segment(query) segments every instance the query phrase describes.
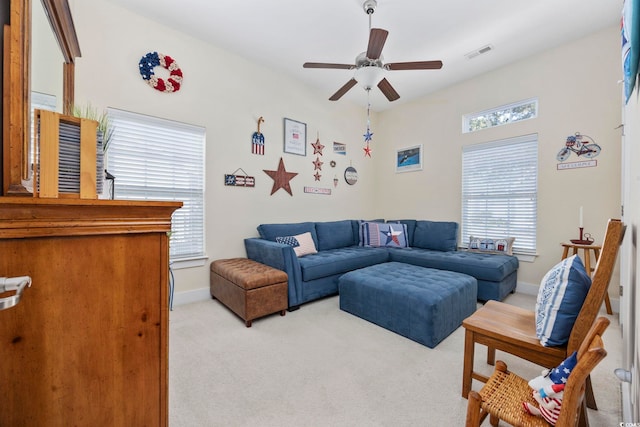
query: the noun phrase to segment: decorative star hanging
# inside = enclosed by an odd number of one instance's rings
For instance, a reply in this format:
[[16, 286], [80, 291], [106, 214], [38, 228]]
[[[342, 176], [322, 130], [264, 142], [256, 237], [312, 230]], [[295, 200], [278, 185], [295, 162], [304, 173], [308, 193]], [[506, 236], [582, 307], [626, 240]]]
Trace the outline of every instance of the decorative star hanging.
[[274, 181], [274, 183], [270, 195], [273, 195], [278, 189], [282, 188], [286, 191], [292, 196], [292, 191], [290, 185], [290, 180], [295, 177], [299, 173], [286, 172], [284, 164], [283, 159], [281, 156], [277, 170], [263, 170], [266, 174], [270, 176]]
[[321, 162], [318, 156], [315, 161], [311, 162], [314, 164], [314, 170], [321, 170], [321, 166], [322, 166], [324, 162]]
[[374, 133], [370, 132], [369, 125], [367, 125], [367, 129], [365, 134], [363, 135], [365, 138], [364, 142], [370, 142], [372, 139], [373, 134]]
[[[367, 156], [371, 158], [371, 150], [370, 145], [369, 145], [372, 139], [373, 134], [370, 129], [370, 104], [368, 101], [367, 112], [367, 121], [366, 132], [364, 135], [363, 134], [366, 145], [363, 149], [364, 149], [365, 157], [367, 157]], [[367, 89], [367, 94], [369, 100], [370, 93], [370, 89]]]
[[314, 155], [316, 154], [323, 155], [322, 151], [325, 146], [321, 144], [318, 137], [316, 141], [316, 142], [311, 144], [314, 149]]
[[319, 172], [316, 172], [314, 175], [315, 181], [320, 181], [321, 175], [320, 176]]

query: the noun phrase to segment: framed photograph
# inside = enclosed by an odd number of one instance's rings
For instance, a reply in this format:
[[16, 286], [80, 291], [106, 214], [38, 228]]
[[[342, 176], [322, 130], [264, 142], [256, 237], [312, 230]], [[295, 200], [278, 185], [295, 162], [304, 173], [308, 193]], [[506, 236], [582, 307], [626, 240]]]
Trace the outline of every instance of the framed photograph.
[[287, 153], [306, 156], [306, 124], [301, 122], [286, 118], [284, 118], [284, 147], [283, 151]]
[[414, 146], [398, 149], [396, 153], [396, 173], [403, 172], [417, 171], [422, 170], [422, 166], [423, 162], [422, 158], [423, 154], [423, 145], [416, 145]]

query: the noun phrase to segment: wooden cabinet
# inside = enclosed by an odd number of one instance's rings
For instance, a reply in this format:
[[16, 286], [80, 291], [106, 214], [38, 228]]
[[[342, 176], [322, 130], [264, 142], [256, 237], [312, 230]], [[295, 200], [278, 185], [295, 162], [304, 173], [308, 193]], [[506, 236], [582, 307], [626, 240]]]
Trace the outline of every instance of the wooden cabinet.
[[32, 286], [24, 290], [21, 300], [16, 306], [0, 312], [0, 426], [168, 426], [168, 233], [172, 212], [182, 205], [178, 202], [138, 202], [113, 200], [44, 199], [17, 197], [0, 197], [0, 276], [32, 276]]

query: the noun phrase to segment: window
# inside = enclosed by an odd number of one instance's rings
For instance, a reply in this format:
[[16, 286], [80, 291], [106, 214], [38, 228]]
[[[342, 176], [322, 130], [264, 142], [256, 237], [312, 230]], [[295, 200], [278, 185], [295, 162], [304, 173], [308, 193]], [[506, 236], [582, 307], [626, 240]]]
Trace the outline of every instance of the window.
[[183, 201], [183, 207], [175, 211], [172, 218], [172, 232], [170, 242], [170, 259], [174, 261], [203, 258], [205, 253], [204, 242], [204, 158], [205, 128], [110, 108], [108, 114], [113, 130], [109, 148], [107, 152], [108, 160], [107, 169], [115, 178], [115, 197], [120, 199], [175, 201]]
[[537, 182], [538, 166], [537, 153], [538, 139], [536, 134], [532, 134], [493, 142], [463, 147], [462, 184], [462, 213], [461, 240], [463, 245], [468, 245], [470, 235], [482, 238], [515, 237], [514, 252], [525, 255], [536, 255], [537, 205]]
[[463, 116], [462, 132], [467, 133], [524, 120], [536, 118], [538, 110], [538, 100], [533, 98], [505, 105], [475, 113], [468, 114]]

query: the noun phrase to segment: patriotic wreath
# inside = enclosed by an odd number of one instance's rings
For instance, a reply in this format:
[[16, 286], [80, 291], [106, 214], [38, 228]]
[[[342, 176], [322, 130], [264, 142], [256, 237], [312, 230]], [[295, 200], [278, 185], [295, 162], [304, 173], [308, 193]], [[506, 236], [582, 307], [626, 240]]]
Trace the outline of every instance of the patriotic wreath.
[[[172, 57], [155, 52], [150, 52], [141, 58], [139, 65], [139, 70], [142, 77], [149, 85], [159, 91], [169, 93], [179, 91], [183, 78], [183, 73]], [[166, 81], [155, 76], [153, 69], [159, 65], [169, 71], [170, 76]]]

